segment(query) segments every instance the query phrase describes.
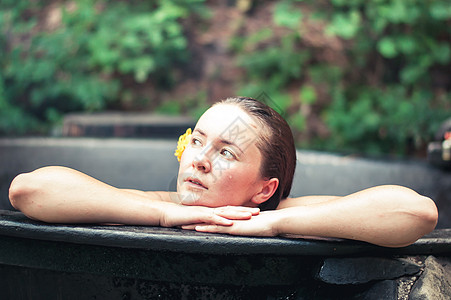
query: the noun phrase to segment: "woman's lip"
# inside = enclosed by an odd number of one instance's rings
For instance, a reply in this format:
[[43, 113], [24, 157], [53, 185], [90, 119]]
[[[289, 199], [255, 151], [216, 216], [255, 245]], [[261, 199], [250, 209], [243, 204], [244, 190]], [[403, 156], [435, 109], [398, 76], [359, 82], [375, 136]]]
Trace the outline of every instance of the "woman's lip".
[[191, 187], [197, 188], [200, 189], [208, 189], [200, 180], [193, 178], [187, 178], [186, 180], [185, 178], [185, 183], [186, 183]]

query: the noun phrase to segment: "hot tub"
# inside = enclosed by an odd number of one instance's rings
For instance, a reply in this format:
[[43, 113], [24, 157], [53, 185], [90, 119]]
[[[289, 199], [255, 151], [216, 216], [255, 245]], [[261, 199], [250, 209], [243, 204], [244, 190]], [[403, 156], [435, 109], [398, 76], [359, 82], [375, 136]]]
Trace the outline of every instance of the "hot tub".
[[390, 249], [359, 242], [343, 240], [325, 241], [279, 238], [238, 237], [215, 234], [206, 234], [170, 228], [148, 227], [50, 224], [30, 220], [18, 212], [12, 211], [7, 198], [7, 188], [14, 175], [47, 165], [62, 165], [72, 167], [118, 187], [152, 190], [174, 190], [177, 162], [173, 155], [175, 142], [163, 140], [64, 138], [33, 138], [29, 139], [0, 139], [1, 203], [3, 209], [0, 213], [0, 289], [5, 299], [285, 299], [396, 299], [409, 296], [413, 299], [421, 299], [429, 290], [430, 278], [442, 278], [441, 282], [433, 281], [440, 293], [449, 292], [450, 264], [448, 258], [451, 252], [449, 223], [447, 215], [447, 202], [450, 196], [450, 174], [430, 167], [424, 162], [371, 160], [316, 152], [298, 151], [298, 162], [292, 195], [327, 194], [343, 195], [371, 186], [383, 184], [398, 184], [410, 187], [436, 200], [440, 211], [440, 228], [409, 247]]

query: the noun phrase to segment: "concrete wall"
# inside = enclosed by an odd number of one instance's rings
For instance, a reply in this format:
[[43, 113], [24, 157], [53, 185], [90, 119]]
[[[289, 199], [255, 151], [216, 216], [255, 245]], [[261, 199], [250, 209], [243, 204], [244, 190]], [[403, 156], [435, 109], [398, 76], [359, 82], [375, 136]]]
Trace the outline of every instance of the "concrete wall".
[[[0, 139], [0, 209], [11, 209], [7, 196], [10, 183], [17, 174], [30, 171], [43, 166], [52, 165], [61, 165], [74, 168], [117, 187], [147, 190], [174, 190], [178, 164], [173, 154], [177, 142], [170, 140], [111, 139], [72, 138], [30, 138], [28, 139]], [[409, 187], [435, 200], [439, 208], [439, 228], [451, 227], [451, 211], [449, 207], [451, 202], [451, 174], [429, 166], [426, 162], [394, 160], [373, 160], [354, 157], [307, 151], [299, 151], [296, 175], [292, 191], [292, 196], [319, 194], [326, 195], [345, 195], [369, 187], [384, 184], [397, 184]]]
[[177, 159], [173, 156], [176, 141], [154, 140], [104, 139], [74, 138], [55, 139], [45, 138], [32, 138], [30, 139], [0, 139], [0, 208], [5, 209], [11, 208], [7, 195], [10, 183], [15, 176], [23, 172], [28, 172], [40, 167], [51, 165], [59, 165], [73, 168], [88, 174], [100, 180], [117, 187], [147, 190], [174, 190], [178, 164]]

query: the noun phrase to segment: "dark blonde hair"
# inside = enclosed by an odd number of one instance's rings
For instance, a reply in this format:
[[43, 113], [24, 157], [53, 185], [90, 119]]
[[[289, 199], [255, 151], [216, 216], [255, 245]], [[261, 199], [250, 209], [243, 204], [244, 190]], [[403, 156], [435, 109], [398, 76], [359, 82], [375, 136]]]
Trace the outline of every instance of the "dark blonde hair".
[[216, 103], [219, 104], [233, 104], [238, 106], [252, 117], [260, 122], [266, 130], [262, 130], [256, 144], [262, 155], [262, 164], [260, 170], [262, 178], [279, 178], [279, 183], [278, 188], [271, 198], [259, 205], [261, 210], [268, 210], [275, 209], [280, 202], [280, 200], [288, 197], [290, 193], [296, 165], [296, 151], [292, 132], [288, 124], [282, 116], [269, 106], [255, 99], [246, 97], [231, 97]]

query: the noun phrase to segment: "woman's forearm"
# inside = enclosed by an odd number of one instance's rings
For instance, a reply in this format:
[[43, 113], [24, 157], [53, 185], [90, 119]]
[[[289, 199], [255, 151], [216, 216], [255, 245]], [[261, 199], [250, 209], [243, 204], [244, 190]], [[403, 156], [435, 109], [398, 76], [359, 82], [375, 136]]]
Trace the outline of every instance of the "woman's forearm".
[[17, 176], [13, 181], [10, 188], [10, 200], [12, 205], [31, 218], [47, 222], [76, 223], [97, 223], [106, 222], [136, 224], [158, 225], [161, 213], [161, 201], [151, 201], [151, 197], [125, 190], [121, 190], [106, 184], [75, 170], [63, 167], [45, 167], [35, 171]]
[[230, 227], [232, 220], [246, 220], [259, 213], [257, 208], [239, 208], [227, 207], [214, 209], [208, 207], [180, 205], [176, 193], [162, 192], [146, 192], [134, 190], [119, 189], [99, 181], [87, 175], [72, 169], [63, 167], [45, 167], [35, 171], [17, 176], [11, 184], [9, 197], [13, 206], [21, 211], [30, 218], [52, 223], [106, 223], [136, 225], [157, 225], [167, 227], [195, 224], [216, 224]]
[[396, 247], [404, 246], [412, 243], [425, 234], [433, 230], [437, 222], [437, 209], [433, 201], [426, 197], [421, 196], [409, 189], [397, 186], [381, 186], [362, 191], [351, 195], [309, 205], [285, 208], [277, 211], [276, 231], [280, 234], [296, 234], [312, 236], [335, 237], [365, 241], [383, 246]]

